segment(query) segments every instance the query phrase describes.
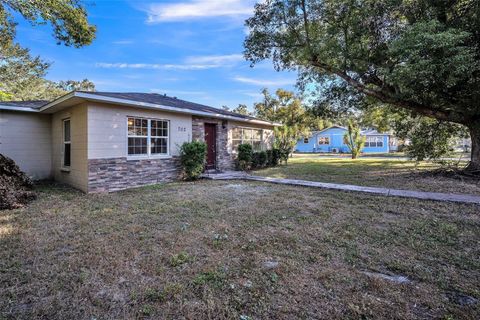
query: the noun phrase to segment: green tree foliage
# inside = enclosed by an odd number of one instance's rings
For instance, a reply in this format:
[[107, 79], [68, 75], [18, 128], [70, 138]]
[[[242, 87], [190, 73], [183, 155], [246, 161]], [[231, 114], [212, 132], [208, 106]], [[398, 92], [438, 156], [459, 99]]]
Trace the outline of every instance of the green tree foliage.
[[61, 81], [57, 83], [57, 87], [66, 92], [75, 91], [95, 91], [95, 84], [87, 79], [82, 79], [84, 80], [78, 81], [73, 80]]
[[206, 143], [197, 141], [191, 142], [186, 142], [181, 145], [180, 150], [180, 160], [184, 175], [185, 179], [190, 180], [197, 180], [202, 173], [204, 169], [206, 158], [207, 151], [207, 147]]
[[296, 125], [291, 126], [287, 125], [284, 125], [280, 127], [275, 127], [274, 132], [275, 136], [274, 147], [279, 150], [280, 158], [282, 162], [288, 163], [288, 159], [293, 152], [297, 142], [301, 137], [305, 135]]
[[12, 45], [16, 34], [16, 23], [15, 18], [20, 16], [31, 23], [32, 25], [47, 24], [51, 25], [53, 31], [53, 35], [58, 44], [62, 43], [68, 46], [80, 47], [85, 45], [89, 45], [95, 38], [96, 27], [89, 24], [87, 17], [87, 13], [80, 0], [0, 0], [0, 33], [3, 35], [0, 38], [0, 47], [8, 47]]
[[8, 101], [12, 100], [12, 95], [8, 93], [0, 91], [0, 101]]
[[43, 79], [50, 64], [44, 62], [38, 57], [32, 57], [27, 49], [21, 48], [18, 44], [10, 46], [4, 48], [0, 47], [0, 91], [1, 91], [14, 97], [21, 96], [26, 93], [31, 94], [32, 88], [32, 84], [37, 83], [39, 79]]
[[[328, 104], [319, 102], [317, 106], [327, 108], [349, 108], [368, 98], [397, 110], [407, 110], [411, 116], [421, 115], [445, 122], [457, 123], [468, 127], [472, 140], [472, 152], [470, 169], [480, 169], [480, 45], [480, 20], [478, 16], [480, 9], [480, 1], [476, 0], [394, 0], [267, 0], [256, 5], [255, 15], [245, 22], [250, 31], [245, 41], [245, 56], [253, 63], [272, 58], [278, 70], [298, 70], [300, 85], [315, 83], [329, 90], [331, 99]], [[345, 104], [339, 103], [335, 96], [345, 97], [350, 100]], [[350, 90], [353, 94], [337, 94]]]
[[296, 125], [303, 130], [309, 126], [311, 119], [302, 101], [302, 99], [293, 92], [282, 89], [278, 89], [275, 94], [275, 96], [272, 96], [267, 89], [263, 89], [262, 93], [264, 97], [263, 101], [254, 104], [255, 116], [261, 119], [281, 123], [285, 125], [292, 126]]
[[0, 31], [2, 35], [0, 39], [0, 100], [50, 100], [58, 97], [71, 90], [94, 90], [94, 85], [86, 79], [78, 82], [70, 80], [57, 83], [49, 81], [44, 78], [50, 65], [37, 57], [31, 56], [29, 50], [14, 43], [16, 32], [16, 19], [20, 17], [30, 22], [33, 26], [43, 24], [50, 24], [53, 29], [53, 35], [58, 44], [62, 43], [68, 46], [80, 47], [91, 43], [95, 37], [96, 28], [88, 23], [85, 9], [80, 0], [51, 0], [47, 1], [35, 0], [0, 0]]
[[244, 104], [239, 104], [237, 107], [231, 110], [233, 112], [244, 115], [250, 115], [252, 114], [248, 111], [248, 107]]
[[0, 92], [3, 100], [52, 100], [72, 90], [84, 90], [91, 91], [95, 89], [95, 85], [90, 81], [86, 79], [79, 81], [68, 80], [57, 83], [44, 78], [51, 64], [45, 62], [39, 57], [34, 57], [30, 54], [29, 50], [21, 47], [17, 44], [4, 48], [0, 48]]
[[447, 155], [451, 152], [456, 138], [466, 133], [464, 127], [454, 123], [438, 121], [434, 119], [423, 117], [411, 118], [413, 117], [398, 117], [393, 124], [398, 137], [405, 140], [409, 140], [410, 144], [406, 146], [405, 150], [408, 156], [419, 161], [426, 160], [437, 160]]
[[267, 89], [263, 89], [262, 93], [264, 97], [263, 101], [254, 104], [255, 116], [270, 121], [281, 123], [283, 126], [277, 129], [275, 136], [275, 142], [276, 146], [280, 151], [282, 155], [282, 160], [286, 162], [289, 156], [293, 151], [297, 141], [302, 137], [308, 136], [311, 130], [320, 130], [330, 125], [331, 122], [316, 116], [306, 108], [301, 97], [290, 91], [282, 89], [278, 89], [273, 97]]
[[409, 116], [403, 112], [403, 115], [391, 111], [389, 107], [383, 106], [373, 106], [366, 109], [362, 110], [360, 117], [359, 122], [362, 127], [372, 127], [383, 133], [393, 130], [393, 124], [396, 119], [405, 116]]
[[352, 159], [356, 159], [360, 155], [361, 151], [365, 144], [366, 140], [365, 136], [361, 136], [360, 127], [351, 119], [348, 124], [348, 129], [344, 136], [344, 140], [346, 144], [350, 150]]

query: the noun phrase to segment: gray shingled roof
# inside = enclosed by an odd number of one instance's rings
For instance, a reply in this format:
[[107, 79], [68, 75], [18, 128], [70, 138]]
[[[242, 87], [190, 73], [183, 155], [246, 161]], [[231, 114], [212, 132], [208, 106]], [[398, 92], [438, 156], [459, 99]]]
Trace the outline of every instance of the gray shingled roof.
[[[210, 113], [214, 116], [217, 115], [229, 116], [247, 120], [260, 120], [260, 119], [253, 117], [232, 112], [221, 109], [187, 101], [157, 93], [119, 92], [103, 92], [81, 91], [76, 92], [87, 94], [93, 96], [97, 96], [107, 98], [121, 99], [136, 102], [153, 104], [183, 109], [187, 112], [189, 110]], [[0, 102], [0, 106], [6, 106], [28, 108], [38, 109], [43, 106], [49, 103], [49, 101], [43, 101], [39, 100], [37, 101], [10, 101]]]
[[50, 101], [40, 100], [35, 100], [31, 101], [0, 101], [0, 105], [6, 106], [17, 107], [28, 108], [32, 108], [37, 109], [44, 105], [48, 103]]
[[236, 117], [246, 119], [258, 119], [253, 117], [252, 117], [216, 108], [191, 102], [157, 93], [137, 93], [133, 92], [129, 93], [111, 92], [100, 92], [78, 91], [79, 92], [106, 97], [135, 101], [136, 102], [141, 102], [161, 105], [189, 110], [199, 111]]

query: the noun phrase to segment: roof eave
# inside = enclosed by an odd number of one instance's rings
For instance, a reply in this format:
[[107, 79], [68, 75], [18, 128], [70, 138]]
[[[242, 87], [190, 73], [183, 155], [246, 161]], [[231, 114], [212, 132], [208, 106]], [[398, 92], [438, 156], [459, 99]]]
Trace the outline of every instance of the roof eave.
[[217, 114], [189, 109], [168, 106], [157, 104], [136, 101], [132, 100], [115, 98], [95, 95], [83, 92], [71, 92], [51, 102], [40, 108], [40, 113], [63, 102], [76, 97], [91, 101], [120, 104], [121, 105], [141, 107], [141, 108], [159, 110], [187, 114], [212, 117], [222, 119], [243, 122], [267, 125], [276, 126], [280, 126], [281, 124], [266, 121], [258, 119], [248, 119], [239, 117]]
[[38, 113], [39, 111], [39, 110], [34, 108], [28, 107], [19, 107], [3, 105], [0, 102], [0, 110], [20, 111], [27, 112], [31, 112]]

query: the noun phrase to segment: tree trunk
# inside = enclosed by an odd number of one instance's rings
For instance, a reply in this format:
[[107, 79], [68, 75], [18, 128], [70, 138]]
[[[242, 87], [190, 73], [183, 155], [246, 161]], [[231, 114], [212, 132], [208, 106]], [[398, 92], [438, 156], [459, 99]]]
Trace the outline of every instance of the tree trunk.
[[480, 123], [476, 122], [469, 125], [468, 126], [470, 133], [472, 147], [471, 148], [471, 161], [467, 168], [468, 171], [476, 171], [479, 175], [480, 173]]

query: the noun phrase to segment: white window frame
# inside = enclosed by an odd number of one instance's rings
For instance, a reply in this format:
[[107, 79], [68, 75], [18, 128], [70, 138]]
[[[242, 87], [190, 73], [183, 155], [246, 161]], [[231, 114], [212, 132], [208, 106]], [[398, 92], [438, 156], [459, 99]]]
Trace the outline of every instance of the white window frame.
[[[62, 120], [62, 155], [61, 164], [62, 170], [64, 170], [69, 171], [71, 167], [72, 161], [72, 154], [71, 139], [72, 135], [71, 124], [71, 118], [67, 118]], [[66, 145], [70, 145], [70, 163], [69, 165], [65, 165]], [[69, 136], [70, 134], [69, 140], [66, 140], [65, 127], [65, 123], [68, 122], [69, 124]]]
[[[383, 136], [366, 136], [366, 140], [365, 145], [366, 148], [379, 148], [384, 147]], [[372, 144], [373, 143], [376, 145], [372, 146]]]
[[309, 138], [303, 138], [303, 142], [304, 144], [308, 144], [309, 142]]
[[[330, 145], [331, 141], [331, 137], [328, 135], [320, 135], [317, 140], [318, 145], [321, 146]], [[320, 143], [320, 139], [322, 138], [324, 138], [328, 139], [328, 143]]]
[[[171, 127], [171, 123], [169, 119], [154, 118], [150, 118], [137, 116], [126, 116], [126, 151], [127, 159], [154, 159], [169, 158], [171, 157], [170, 148]], [[151, 120], [158, 121], [162, 121], [167, 122], [168, 126], [167, 131], [167, 153], [163, 154], [151, 153], [151, 138], [165, 138], [165, 136], [151, 136]], [[129, 135], [128, 122], [129, 118], [147, 120], [147, 136]], [[147, 154], [129, 154], [129, 149], [128, 138], [147, 138]]]
[[[170, 155], [170, 122], [169, 120], [161, 119], [163, 120], [155, 119], [148, 119], [148, 140], [147, 138], [148, 151], [152, 157], [162, 156], [164, 157]], [[154, 121], [167, 122], [167, 136], [155, 136], [151, 135], [151, 122]], [[152, 153], [151, 146], [152, 139], [159, 139], [157, 138], [161, 138], [165, 139], [166, 137], [167, 144], [166, 149], [167, 147], [167, 152], [165, 153]]]
[[[240, 144], [249, 143], [247, 142], [252, 142], [252, 148], [253, 146], [253, 141], [260, 141], [260, 151], [261, 151], [265, 150], [264, 131], [264, 129], [251, 127], [242, 127], [238, 126], [233, 128], [232, 129], [232, 130], [238, 129], [242, 129], [241, 135], [241, 139], [234, 139], [233, 136], [233, 130], [232, 132], [232, 147], [234, 141], [240, 141]], [[260, 131], [260, 140], [249, 139], [245, 139], [244, 137], [243, 130], [253, 130]], [[238, 152], [237, 151], [237, 148], [232, 148], [234, 153]]]

